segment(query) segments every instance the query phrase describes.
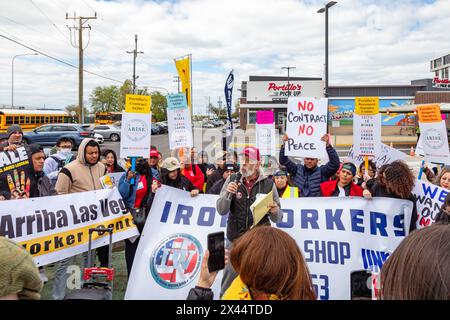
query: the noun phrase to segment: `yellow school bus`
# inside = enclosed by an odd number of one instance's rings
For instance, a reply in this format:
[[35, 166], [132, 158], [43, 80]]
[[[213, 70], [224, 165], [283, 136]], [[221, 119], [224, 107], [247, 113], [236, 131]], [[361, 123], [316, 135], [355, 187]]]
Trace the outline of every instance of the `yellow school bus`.
[[72, 122], [72, 118], [66, 111], [60, 110], [34, 110], [12, 109], [0, 109], [0, 132], [4, 133], [10, 125], [15, 124], [19, 124], [24, 131], [30, 131], [34, 129], [39, 126], [46, 124], [63, 123], [68, 123]]
[[121, 121], [122, 117], [122, 113], [120, 112], [97, 112], [95, 115], [95, 125], [99, 125], [112, 124], [118, 121]]

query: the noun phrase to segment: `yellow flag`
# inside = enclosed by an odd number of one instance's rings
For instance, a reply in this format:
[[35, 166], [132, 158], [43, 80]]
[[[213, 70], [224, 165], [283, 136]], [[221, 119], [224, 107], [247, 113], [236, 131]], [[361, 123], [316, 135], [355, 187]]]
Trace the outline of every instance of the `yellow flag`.
[[190, 65], [190, 56], [186, 56], [188, 57], [178, 60], [175, 60], [175, 64], [181, 81], [182, 87], [182, 92], [185, 93], [187, 101], [188, 106], [191, 107], [191, 85], [190, 80], [191, 82], [190, 72], [191, 74]]

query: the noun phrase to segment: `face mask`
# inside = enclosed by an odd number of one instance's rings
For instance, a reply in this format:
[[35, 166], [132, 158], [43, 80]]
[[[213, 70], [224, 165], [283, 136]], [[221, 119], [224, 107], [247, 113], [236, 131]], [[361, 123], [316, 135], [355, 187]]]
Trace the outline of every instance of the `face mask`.
[[148, 167], [148, 163], [144, 162], [145, 163], [138, 162], [136, 165], [136, 170], [139, 174], [143, 175], [147, 173]]
[[61, 154], [66, 156], [70, 154], [71, 153], [71, 149], [60, 149], [60, 152]]

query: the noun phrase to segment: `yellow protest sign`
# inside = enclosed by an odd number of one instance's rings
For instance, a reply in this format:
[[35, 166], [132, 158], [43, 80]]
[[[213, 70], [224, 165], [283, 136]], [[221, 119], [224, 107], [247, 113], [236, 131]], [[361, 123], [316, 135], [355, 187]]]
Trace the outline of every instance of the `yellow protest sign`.
[[440, 109], [439, 105], [428, 105], [426, 106], [421, 106], [417, 107], [417, 111], [419, 119], [419, 122], [426, 123], [431, 123], [436, 122], [440, 123], [442, 120]]
[[125, 112], [130, 113], [138, 113], [149, 114], [151, 111], [151, 97], [149, 96], [142, 95], [138, 95], [127, 94], [126, 99]]
[[359, 97], [355, 98], [355, 113], [359, 115], [375, 115], [379, 113], [379, 98], [377, 97]]

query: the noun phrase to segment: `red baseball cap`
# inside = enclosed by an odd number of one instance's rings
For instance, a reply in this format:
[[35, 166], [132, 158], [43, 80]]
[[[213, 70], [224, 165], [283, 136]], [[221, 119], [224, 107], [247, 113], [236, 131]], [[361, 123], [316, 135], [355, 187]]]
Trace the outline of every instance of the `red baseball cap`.
[[151, 149], [150, 152], [150, 157], [154, 157], [158, 158], [159, 156], [158, 150], [154, 149]]
[[260, 152], [258, 148], [252, 146], [248, 146], [244, 148], [242, 154], [250, 159], [251, 159], [255, 160], [260, 161]]

